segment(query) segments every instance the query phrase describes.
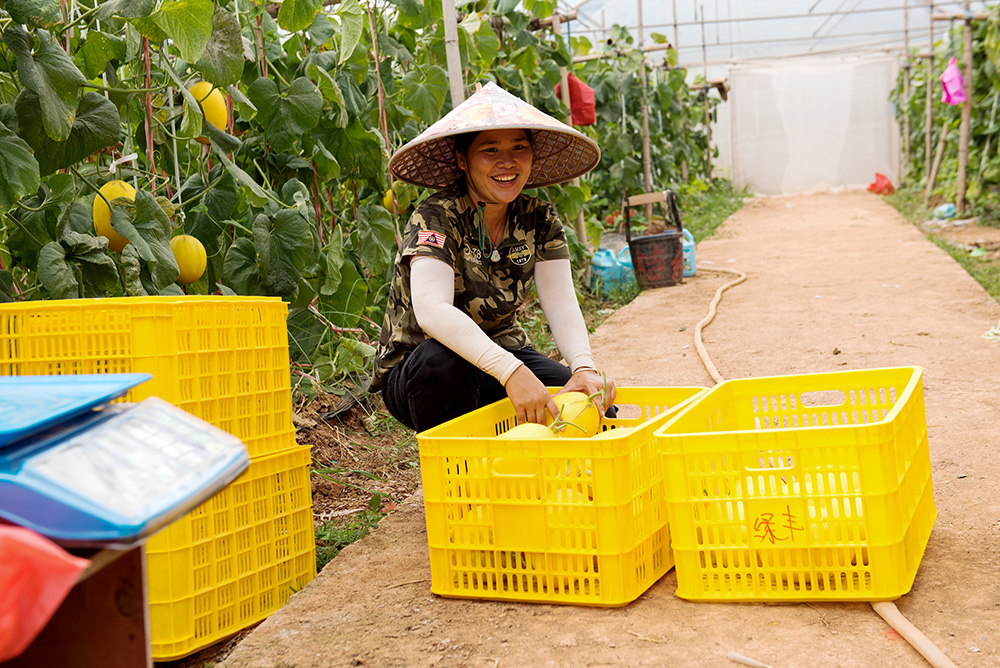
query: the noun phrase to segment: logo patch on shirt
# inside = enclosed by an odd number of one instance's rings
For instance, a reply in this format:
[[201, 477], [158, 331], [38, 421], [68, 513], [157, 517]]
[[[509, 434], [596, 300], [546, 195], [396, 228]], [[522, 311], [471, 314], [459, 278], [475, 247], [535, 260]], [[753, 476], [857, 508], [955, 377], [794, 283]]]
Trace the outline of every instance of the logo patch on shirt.
[[522, 243], [510, 247], [507, 252], [507, 257], [514, 265], [523, 265], [527, 263], [531, 256], [531, 252], [526, 244]]
[[445, 241], [445, 235], [436, 231], [425, 230], [418, 232], [418, 237], [416, 245], [429, 245], [439, 248], [443, 248]]

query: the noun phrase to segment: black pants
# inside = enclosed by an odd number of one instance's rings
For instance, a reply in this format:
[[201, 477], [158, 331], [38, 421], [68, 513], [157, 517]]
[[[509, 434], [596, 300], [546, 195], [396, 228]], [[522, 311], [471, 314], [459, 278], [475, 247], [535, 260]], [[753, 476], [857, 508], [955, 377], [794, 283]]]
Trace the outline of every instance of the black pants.
[[[419, 432], [426, 430], [478, 408], [508, 397], [501, 383], [435, 340], [429, 338], [411, 352], [388, 374], [382, 391], [384, 402], [390, 413], [403, 424]], [[545, 386], [562, 387], [568, 382], [572, 374], [569, 368], [543, 355], [531, 347], [510, 351], [531, 370]]]

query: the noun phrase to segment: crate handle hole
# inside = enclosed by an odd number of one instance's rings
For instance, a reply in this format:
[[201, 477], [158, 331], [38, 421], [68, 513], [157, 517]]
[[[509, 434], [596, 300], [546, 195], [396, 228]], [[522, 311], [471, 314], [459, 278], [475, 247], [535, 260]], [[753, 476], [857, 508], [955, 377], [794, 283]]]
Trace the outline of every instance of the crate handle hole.
[[817, 391], [805, 392], [800, 395], [800, 402], [803, 407], [810, 408], [842, 406], [845, 405], [847, 400], [846, 394], [840, 390], [828, 390], [824, 391]]
[[538, 461], [534, 459], [518, 458], [495, 458], [492, 463], [492, 471], [493, 475], [501, 477], [514, 477], [529, 478], [538, 476]]
[[633, 419], [631, 420], [642, 418], [645, 416], [645, 412], [643, 408], [636, 404], [623, 404], [615, 402], [615, 406], [617, 410], [617, 419]]

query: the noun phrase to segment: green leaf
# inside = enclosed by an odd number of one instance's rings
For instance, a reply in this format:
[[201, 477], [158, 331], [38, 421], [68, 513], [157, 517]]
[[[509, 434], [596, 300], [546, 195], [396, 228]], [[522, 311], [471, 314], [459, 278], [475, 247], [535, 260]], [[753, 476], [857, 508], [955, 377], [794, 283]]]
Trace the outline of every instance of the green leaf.
[[10, 130], [19, 134], [19, 125], [14, 106], [8, 103], [6, 104], [0, 104], [0, 123], [6, 126]]
[[65, 141], [69, 136], [80, 95], [80, 90], [86, 79], [66, 52], [42, 29], [35, 31], [39, 41], [38, 52], [32, 53], [33, 38], [18, 26], [11, 25], [4, 33], [4, 40], [16, 57], [18, 75], [25, 88], [35, 92], [40, 100], [42, 124], [47, 135], [57, 141]]
[[[341, 131], [330, 133], [324, 137], [324, 143], [339, 163], [343, 177], [362, 180], [383, 178], [386, 158], [383, 139], [357, 119]], [[374, 159], [377, 154], [381, 159]]]
[[108, 253], [106, 239], [87, 234], [68, 232], [62, 239], [63, 244], [68, 249], [67, 260], [74, 263], [79, 269], [83, 279], [81, 286], [81, 297], [102, 297], [115, 290], [119, 282], [117, 265]]
[[321, 310], [335, 327], [345, 328], [356, 327], [364, 310], [369, 287], [353, 263], [348, 261], [341, 266], [341, 280], [337, 290], [334, 294], [325, 297], [321, 296], [320, 301]]
[[130, 18], [148, 17], [155, 9], [156, 5], [156, 0], [108, 0], [99, 6], [95, 15], [98, 20], [107, 20], [113, 17]]
[[[209, 173], [208, 177], [209, 183], [205, 183], [199, 173], [192, 174], [183, 185], [180, 192], [180, 200], [185, 203], [204, 192], [196, 203], [204, 206], [207, 214], [214, 220], [218, 222], [224, 221], [232, 216], [240, 199], [238, 186], [231, 174], [225, 171], [223, 165], [214, 165]], [[190, 205], [184, 208], [190, 211]]]
[[5, 8], [15, 22], [35, 28], [49, 28], [63, 23], [63, 15], [59, 0], [6, 0]]
[[381, 275], [392, 262], [395, 244], [395, 236], [393, 219], [389, 213], [380, 206], [366, 205], [357, 208], [357, 224], [355, 228], [359, 239], [359, 255], [362, 262], [373, 275]]
[[94, 92], [85, 93], [81, 99], [77, 113], [67, 137], [62, 141], [53, 140], [46, 132], [42, 124], [41, 99], [32, 91], [22, 90], [15, 101], [15, 107], [19, 120], [20, 134], [34, 150], [41, 175], [46, 175], [75, 164], [96, 151], [115, 144], [120, 140], [120, 118], [116, 106], [103, 96]]
[[9, 303], [15, 301], [17, 297], [17, 292], [14, 281], [13, 276], [10, 271], [3, 269], [0, 272], [0, 303]]
[[522, 47], [511, 53], [508, 59], [512, 63], [521, 71], [524, 76], [530, 78], [538, 68], [539, 62], [538, 52], [531, 45]]
[[247, 295], [257, 295], [262, 294], [260, 276], [257, 265], [256, 249], [253, 241], [245, 237], [239, 237], [229, 248], [226, 254], [223, 273], [224, 283], [238, 294]]
[[402, 80], [403, 97], [406, 101], [407, 105], [420, 119], [429, 124], [441, 117], [443, 107], [449, 88], [446, 71], [437, 66], [429, 66], [420, 70], [413, 69], [405, 75]]
[[258, 109], [258, 119], [265, 125], [265, 134], [274, 151], [280, 152], [290, 150], [296, 140], [317, 125], [323, 104], [321, 92], [307, 77], [294, 78], [285, 94], [279, 93], [277, 83], [268, 78], [258, 77], [249, 88], [247, 94]]
[[159, 10], [150, 17], [155, 23], [172, 41], [179, 50], [182, 59], [190, 63], [194, 63], [199, 61], [212, 34], [214, 9], [213, 0], [164, 0]]
[[148, 296], [148, 292], [145, 289], [141, 280], [141, 264], [138, 252], [131, 243], [122, 250], [121, 259], [125, 281], [125, 291], [128, 296]]
[[655, 44], [665, 44], [669, 42], [666, 36], [660, 33], [656, 32], [651, 32], [650, 36], [652, 40]]
[[219, 88], [238, 82], [243, 72], [245, 62], [243, 52], [243, 40], [239, 23], [235, 15], [217, 6], [212, 19], [212, 34], [205, 47], [203, 55], [193, 67], [204, 75], [204, 78]]
[[[162, 44], [166, 42], [169, 36], [158, 24], [152, 16], [131, 19], [129, 26], [132, 26], [137, 33], [137, 37], [148, 39], [150, 43], [157, 44]], [[132, 45], [129, 40], [129, 52], [132, 53]], [[126, 36], [127, 42], [132, 36], [127, 33]], [[141, 47], [141, 38], [139, 46]]]
[[79, 298], [79, 282], [72, 267], [67, 263], [63, 246], [57, 242], [50, 242], [40, 250], [37, 271], [37, 276], [51, 299], [72, 299]]
[[215, 147], [227, 153], [235, 152], [243, 144], [239, 139], [216, 127], [203, 118], [203, 123], [201, 136], [206, 136]]
[[101, 73], [105, 72], [108, 64], [124, 60], [127, 54], [126, 50], [127, 46], [125, 40], [118, 36], [94, 30], [87, 31], [85, 42], [78, 52], [78, 62], [84, 75], [91, 79], [99, 77]]
[[307, 74], [316, 81], [319, 89], [323, 97], [330, 102], [334, 109], [333, 120], [338, 127], [344, 127], [348, 123], [349, 119], [344, 98], [336, 81], [326, 70], [314, 64], [310, 64], [307, 68]]
[[316, 45], [326, 45], [330, 43], [335, 33], [335, 27], [331, 17], [322, 13], [318, 13], [306, 31], [311, 42]]
[[511, 13], [519, 5], [521, 0], [497, 0], [495, 11], [496, 14], [500, 16], [505, 16]]
[[307, 220], [297, 211], [285, 209], [277, 212], [274, 216], [258, 215], [253, 224], [253, 232], [257, 251], [258, 265], [263, 281], [263, 285], [269, 294], [280, 296], [292, 296], [295, 292], [301, 273], [312, 249], [312, 234]]
[[0, 123], [0, 214], [9, 210], [22, 198], [35, 192], [40, 186], [39, 166], [32, 154], [30, 146], [22, 139], [4, 125]]
[[232, 162], [225, 153], [214, 144], [212, 144], [213, 152], [222, 163], [238, 184], [246, 188], [248, 192], [250, 201], [253, 206], [260, 207], [267, 203], [269, 198], [267, 193], [243, 170]]
[[182, 95], [184, 102], [181, 126], [177, 133], [179, 137], [190, 138], [202, 136], [203, 124], [203, 117], [200, 105], [171, 66], [166, 62], [164, 70], [173, 81]]
[[340, 37], [341, 44], [340, 57], [338, 64], [342, 64], [352, 56], [356, 47], [360, 41], [364, 26], [365, 12], [357, 0], [343, 0], [336, 9], [335, 14], [340, 20], [342, 25], [342, 31]]
[[322, 7], [322, 0], [282, 0], [277, 17], [278, 25], [283, 29], [290, 32], [297, 32], [305, 29], [310, 26]]
[[335, 294], [341, 282], [342, 277], [341, 268], [345, 262], [343, 247], [343, 239], [342, 235], [338, 233], [334, 233], [330, 243], [323, 249], [324, 281], [320, 288], [321, 295], [330, 295]]
[[147, 260], [152, 280], [157, 289], [161, 289], [176, 281], [179, 269], [169, 244], [172, 228], [170, 219], [151, 194], [139, 189], [136, 193], [133, 226], [146, 242], [153, 256], [153, 260]]
[[400, 11], [405, 15], [413, 17], [419, 16], [422, 10], [422, 3], [418, 0], [389, 0], [389, 2], [399, 8]]

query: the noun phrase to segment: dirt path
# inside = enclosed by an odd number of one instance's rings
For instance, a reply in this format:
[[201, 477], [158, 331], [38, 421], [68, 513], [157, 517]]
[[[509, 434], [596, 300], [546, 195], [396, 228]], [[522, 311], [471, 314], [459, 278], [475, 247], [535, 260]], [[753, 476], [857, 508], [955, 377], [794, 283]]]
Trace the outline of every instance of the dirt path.
[[[865, 193], [755, 199], [697, 249], [699, 269], [724, 268], [746, 271], [749, 280], [726, 293], [714, 322], [704, 332], [705, 345], [721, 375], [730, 378], [910, 365], [923, 365], [927, 416], [938, 519], [911, 592], [896, 602], [900, 610], [960, 666], [996, 666], [1000, 660], [1000, 460], [998, 453], [1000, 344], [980, 337], [1000, 319], [999, 306], [960, 267], [876, 197]], [[315, 581], [245, 639], [221, 667], [458, 666], [491, 668], [531, 666], [737, 666], [725, 656], [731, 650], [778, 668], [832, 666], [925, 666], [924, 660], [864, 603], [768, 604], [691, 603], [675, 597], [676, 578], [672, 570], [633, 604], [615, 609], [454, 600], [432, 596], [421, 494], [416, 494], [385, 519], [374, 535], [345, 549]], [[701, 271], [683, 285], [646, 292], [603, 324], [592, 340], [598, 363], [625, 386], [712, 385], [693, 345], [693, 334], [716, 289], [732, 277]]]

